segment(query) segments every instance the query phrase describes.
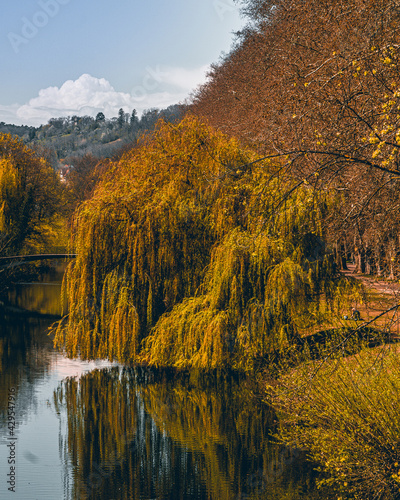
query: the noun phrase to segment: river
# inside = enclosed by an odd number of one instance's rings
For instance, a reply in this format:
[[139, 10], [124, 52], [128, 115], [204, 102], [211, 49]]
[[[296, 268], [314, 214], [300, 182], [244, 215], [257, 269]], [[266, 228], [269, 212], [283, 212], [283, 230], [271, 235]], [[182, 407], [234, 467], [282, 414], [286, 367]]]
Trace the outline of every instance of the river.
[[194, 499], [215, 500], [284, 499], [288, 500], [318, 498], [314, 486], [314, 472], [302, 453], [278, 445], [271, 436], [275, 423], [275, 417], [271, 409], [251, 395], [251, 382], [237, 375], [203, 376], [197, 373], [178, 375], [172, 371], [127, 367], [106, 361], [87, 362], [68, 359], [54, 349], [47, 330], [61, 309], [60, 298], [61, 275], [54, 273], [43, 277], [40, 283], [22, 284], [9, 291], [9, 301], [15, 309], [0, 309], [0, 499], [47, 500]]

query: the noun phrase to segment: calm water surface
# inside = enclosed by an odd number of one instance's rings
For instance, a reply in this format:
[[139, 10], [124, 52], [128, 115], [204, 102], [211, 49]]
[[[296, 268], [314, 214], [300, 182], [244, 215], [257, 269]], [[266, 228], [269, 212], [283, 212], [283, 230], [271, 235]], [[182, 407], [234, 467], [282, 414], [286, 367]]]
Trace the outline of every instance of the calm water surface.
[[318, 498], [313, 489], [312, 468], [298, 451], [281, 448], [270, 437], [274, 416], [268, 407], [249, 396], [249, 382], [230, 376], [219, 377], [177, 376], [170, 372], [123, 367], [106, 361], [88, 362], [67, 359], [53, 349], [47, 330], [54, 319], [26, 314], [26, 309], [50, 316], [59, 313], [60, 276], [44, 277], [47, 283], [23, 284], [10, 291], [9, 298], [15, 307], [12, 311], [0, 309], [0, 498], [20, 500], [151, 499], [192, 499], [227, 500], [262, 499], [301, 499]]

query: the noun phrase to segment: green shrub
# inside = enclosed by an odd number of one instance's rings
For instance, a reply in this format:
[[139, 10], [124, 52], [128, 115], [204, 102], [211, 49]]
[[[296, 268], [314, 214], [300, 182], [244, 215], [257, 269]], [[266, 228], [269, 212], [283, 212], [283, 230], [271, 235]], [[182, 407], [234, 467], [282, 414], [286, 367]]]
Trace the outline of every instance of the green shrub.
[[285, 443], [309, 450], [310, 457], [319, 463], [327, 478], [320, 481], [320, 487], [334, 489], [341, 498], [389, 500], [400, 498], [400, 417], [399, 406], [400, 384], [400, 357], [397, 348], [386, 346], [364, 351], [350, 358], [343, 358], [329, 362], [309, 363], [285, 376], [273, 387], [268, 387], [268, 394], [273, 404], [280, 412], [282, 420], [279, 436]]

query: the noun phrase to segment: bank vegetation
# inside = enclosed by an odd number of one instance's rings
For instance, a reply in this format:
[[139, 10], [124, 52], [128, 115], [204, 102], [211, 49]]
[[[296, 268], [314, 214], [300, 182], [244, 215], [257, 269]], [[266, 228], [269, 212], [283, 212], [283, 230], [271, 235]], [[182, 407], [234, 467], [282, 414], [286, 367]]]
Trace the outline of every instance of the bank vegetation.
[[[212, 67], [206, 83], [194, 92], [185, 117], [176, 123], [160, 120], [153, 132], [142, 136], [133, 147], [106, 164], [86, 195], [73, 198], [77, 206], [71, 222], [71, 248], [79, 256], [67, 269], [63, 288], [69, 311], [54, 329], [56, 344], [71, 356], [94, 357], [180, 369], [230, 369], [269, 377], [264, 396], [281, 412], [281, 440], [307, 450], [326, 475], [321, 485], [340, 498], [385, 499], [399, 498], [397, 349], [389, 343], [397, 318], [397, 301], [387, 308], [388, 325], [343, 320], [343, 316], [364, 298], [360, 285], [340, 274], [352, 260], [357, 271], [393, 281], [399, 278], [400, 82], [400, 4], [398, 0], [309, 0], [244, 0], [240, 3], [248, 25], [237, 35], [231, 51]], [[2, 153], [3, 225], [7, 222], [8, 193], [21, 193], [13, 161]], [[25, 206], [15, 197], [16, 208]]]

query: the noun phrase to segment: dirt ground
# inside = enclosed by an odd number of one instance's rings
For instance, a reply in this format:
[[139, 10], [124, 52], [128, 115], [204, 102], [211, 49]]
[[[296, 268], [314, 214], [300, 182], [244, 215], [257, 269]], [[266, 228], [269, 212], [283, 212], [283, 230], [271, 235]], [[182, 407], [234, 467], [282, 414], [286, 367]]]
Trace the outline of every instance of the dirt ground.
[[[351, 280], [353, 279], [361, 281], [364, 286], [364, 295], [362, 303], [356, 303], [352, 305], [360, 312], [361, 320], [358, 324], [371, 320], [385, 311], [400, 303], [400, 281], [386, 281], [377, 277], [355, 273], [355, 265], [348, 264], [348, 270], [342, 272], [344, 276]], [[390, 331], [395, 337], [400, 337], [400, 307], [385, 314], [376, 320], [371, 326], [375, 326]], [[352, 313], [351, 310], [344, 313], [350, 318]]]

